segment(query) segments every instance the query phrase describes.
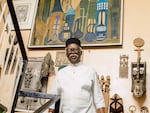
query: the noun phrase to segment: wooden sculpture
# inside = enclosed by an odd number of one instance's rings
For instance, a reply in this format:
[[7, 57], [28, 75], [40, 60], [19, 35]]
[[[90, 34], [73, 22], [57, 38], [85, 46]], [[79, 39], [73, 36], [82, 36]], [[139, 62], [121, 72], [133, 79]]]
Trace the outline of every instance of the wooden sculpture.
[[110, 106], [109, 113], [124, 113], [123, 102], [122, 98], [117, 94], [114, 94], [113, 97], [110, 98]]
[[132, 87], [131, 91], [132, 91], [134, 96], [136, 97], [140, 97], [143, 96], [143, 95], [146, 91], [146, 64], [145, 62], [141, 62], [141, 51], [142, 51], [144, 50], [140, 48], [144, 45], [144, 40], [140, 38], [136, 38], [134, 41], [134, 45], [138, 48], [134, 50], [137, 51], [137, 62], [132, 62], [132, 72], [131, 70], [132, 74], [131, 73], [132, 77]]
[[109, 100], [109, 96], [110, 86], [109, 88], [110, 84], [110, 76], [108, 76], [110, 75], [106, 76], [106, 80], [103, 75], [100, 77], [99, 83], [104, 96], [106, 107], [105, 108], [105, 112], [108, 113]]
[[50, 53], [48, 52], [44, 58], [44, 60], [42, 64], [41, 71], [40, 73], [41, 77], [48, 77], [49, 75], [53, 75], [55, 71], [54, 68], [54, 61], [53, 61]]

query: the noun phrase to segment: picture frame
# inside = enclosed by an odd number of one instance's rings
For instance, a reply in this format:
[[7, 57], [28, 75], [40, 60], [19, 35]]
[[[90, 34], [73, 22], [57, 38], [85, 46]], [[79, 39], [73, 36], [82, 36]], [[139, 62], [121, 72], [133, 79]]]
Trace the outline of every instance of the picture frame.
[[[17, 18], [20, 30], [22, 30], [31, 29], [34, 21], [35, 15], [35, 11], [37, 7], [38, 0], [14, 0], [13, 2], [15, 11], [16, 13]], [[12, 21], [10, 21], [11, 29], [14, 30], [14, 27]], [[11, 20], [11, 17], [10, 18]]]
[[[48, 75], [47, 77], [42, 75], [41, 76], [41, 71], [42, 65], [44, 61], [44, 57], [29, 57], [28, 60], [27, 69], [26, 67], [25, 73], [22, 84], [21, 89], [22, 91], [42, 93], [46, 93], [47, 91], [48, 79]], [[32, 112], [34, 111], [43, 105], [46, 101], [46, 99], [39, 98], [27, 97], [19, 96], [17, 102], [16, 106], [15, 111], [19, 111]]]
[[30, 36], [28, 42], [28, 48], [33, 48], [31, 49], [38, 48], [61, 47], [65, 47], [65, 41], [69, 38], [77, 38], [81, 40], [82, 46], [86, 47], [99, 46], [114, 46], [112, 45], [122, 46], [122, 42], [123, 38], [122, 34], [123, 28], [122, 30], [123, 24], [123, 0], [107, 0], [103, 1], [97, 0], [92, 1], [86, 0], [88, 1], [82, 0], [72, 0], [60, 1], [62, 0], [53, 1], [49, 2], [45, 0], [44, 1], [40, 0], [39, 0], [33, 27], [32, 27]]
[[55, 67], [59, 67], [64, 65], [68, 65], [69, 63], [69, 61], [66, 55], [66, 52], [64, 51], [57, 51], [56, 53], [55, 66]]
[[[57, 51], [56, 54], [55, 63], [55, 67], [59, 67], [58, 68], [62, 66], [65, 66], [70, 64], [70, 62], [66, 55], [66, 52], [62, 50], [63, 51]], [[83, 62], [84, 51], [83, 50], [81, 57], [81, 62]]]

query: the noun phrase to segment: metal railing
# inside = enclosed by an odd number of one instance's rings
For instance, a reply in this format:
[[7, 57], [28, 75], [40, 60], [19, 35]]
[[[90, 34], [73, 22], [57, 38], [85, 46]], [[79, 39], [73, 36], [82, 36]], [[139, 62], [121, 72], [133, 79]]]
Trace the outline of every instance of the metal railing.
[[[37, 98], [41, 98], [50, 99], [45, 104], [35, 111], [35, 113], [41, 113], [45, 110], [51, 105], [57, 101], [58, 101], [59, 97], [60, 96], [55, 95], [39, 93], [33, 93], [29, 92], [21, 91], [21, 88], [25, 72], [28, 62], [28, 58], [26, 52], [19, 26], [17, 19], [17, 18], [12, 0], [3, 0], [1, 1], [0, 2], [0, 25], [2, 25], [0, 29], [0, 74], [0, 92], [2, 92], [5, 90], [5, 86], [3, 89], [3, 84], [5, 80], [5, 84], [6, 83], [10, 81], [12, 85], [11, 87], [10, 85], [10, 90], [12, 90], [8, 92], [11, 93], [7, 99], [10, 100], [6, 103], [8, 110], [8, 112], [14, 113], [16, 107], [18, 96], [25, 96]], [[3, 98], [7, 96], [8, 95], [0, 95], [0, 99], [2, 103], [6, 101], [8, 101], [1, 98]], [[10, 16], [14, 27], [14, 31], [12, 30], [11, 29]], [[14, 78], [10, 80], [9, 81], [9, 77]], [[58, 112], [60, 110], [54, 110]], [[58, 106], [54, 106], [57, 108], [58, 108]]]

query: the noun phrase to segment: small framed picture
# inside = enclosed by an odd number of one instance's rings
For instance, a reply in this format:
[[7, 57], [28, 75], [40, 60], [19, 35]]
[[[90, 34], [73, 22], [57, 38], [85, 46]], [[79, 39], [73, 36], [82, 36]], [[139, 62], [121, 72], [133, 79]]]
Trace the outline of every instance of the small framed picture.
[[56, 52], [56, 56], [55, 65], [57, 67], [59, 67], [63, 65], [68, 65], [69, 63], [69, 61], [67, 57], [66, 58], [66, 54], [65, 51], [58, 51], [60, 52]]
[[[70, 64], [70, 62], [67, 57], [66, 54], [66, 52], [64, 51], [57, 51], [56, 53], [55, 66], [58, 67], [64, 66]], [[81, 62], [83, 62], [83, 56], [84, 52], [83, 51], [81, 58]]]
[[[36, 1], [38, 0], [15, 0], [14, 2], [13, 0], [14, 7], [16, 14], [20, 29], [22, 30], [26, 29], [30, 29], [32, 28], [32, 24], [35, 17], [35, 11], [37, 7], [38, 2]], [[13, 31], [14, 27], [12, 21], [11, 22], [11, 28]]]

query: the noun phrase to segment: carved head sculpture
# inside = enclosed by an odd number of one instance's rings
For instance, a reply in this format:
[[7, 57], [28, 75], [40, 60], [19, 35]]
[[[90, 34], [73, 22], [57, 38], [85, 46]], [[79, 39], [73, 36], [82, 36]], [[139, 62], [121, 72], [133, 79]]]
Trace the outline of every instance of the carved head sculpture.
[[41, 77], [48, 77], [48, 76], [50, 73], [51, 72], [55, 71], [54, 70], [54, 63], [51, 57], [51, 54], [49, 53], [48, 52], [44, 58], [44, 61], [43, 61], [40, 74], [41, 74]]

